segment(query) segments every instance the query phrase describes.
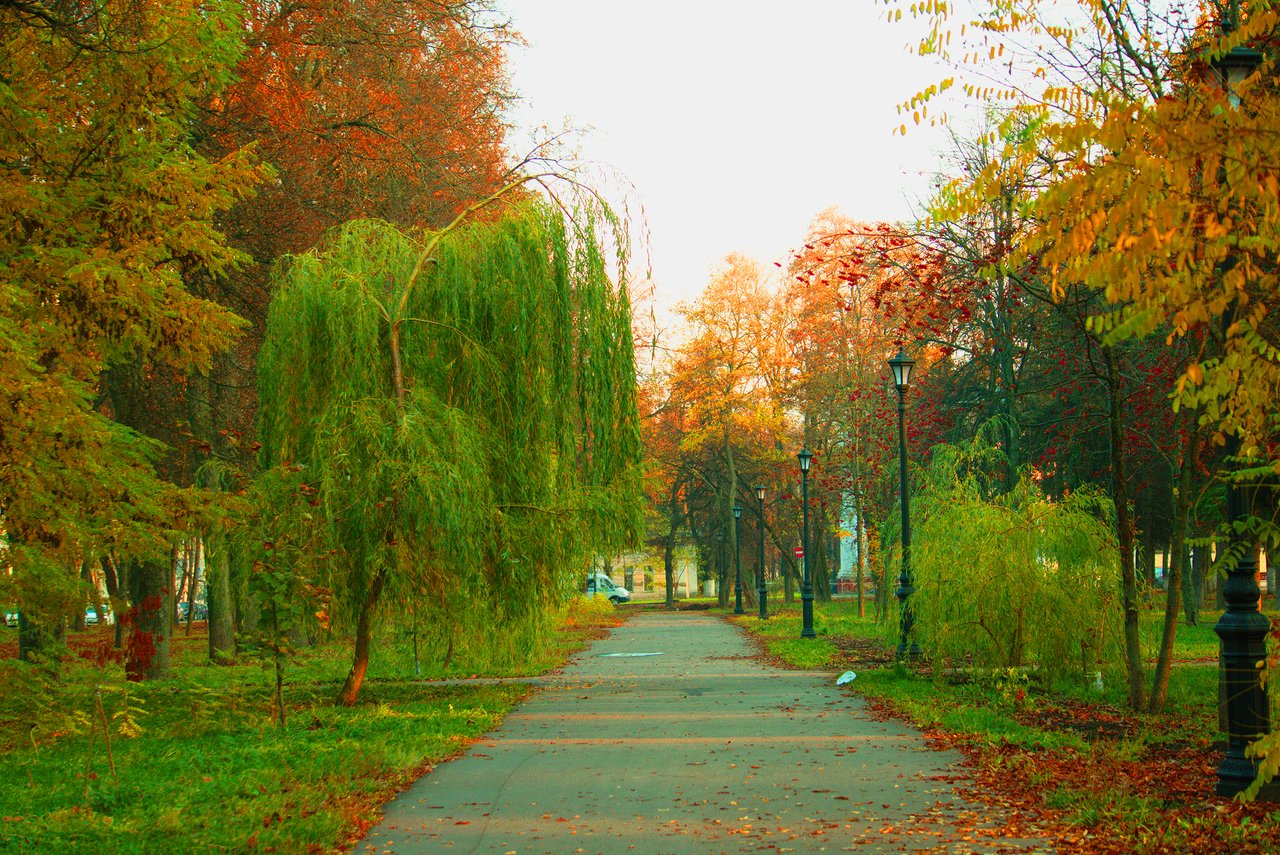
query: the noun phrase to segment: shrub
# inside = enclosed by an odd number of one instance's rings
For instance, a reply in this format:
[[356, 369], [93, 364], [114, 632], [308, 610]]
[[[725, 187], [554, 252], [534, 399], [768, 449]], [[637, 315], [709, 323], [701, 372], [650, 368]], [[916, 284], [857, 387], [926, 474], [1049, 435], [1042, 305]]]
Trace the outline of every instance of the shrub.
[[1109, 499], [1094, 489], [1082, 489], [1055, 501], [1048, 499], [1027, 470], [1011, 492], [995, 495], [986, 487], [981, 464], [992, 452], [980, 439], [968, 450], [939, 445], [918, 495], [912, 561], [916, 593], [911, 599], [916, 621], [914, 631], [921, 646], [940, 663], [946, 659], [988, 668], [1035, 666], [1051, 679], [1075, 672], [1088, 675], [1120, 663], [1119, 563], [1110, 520], [1114, 512]]

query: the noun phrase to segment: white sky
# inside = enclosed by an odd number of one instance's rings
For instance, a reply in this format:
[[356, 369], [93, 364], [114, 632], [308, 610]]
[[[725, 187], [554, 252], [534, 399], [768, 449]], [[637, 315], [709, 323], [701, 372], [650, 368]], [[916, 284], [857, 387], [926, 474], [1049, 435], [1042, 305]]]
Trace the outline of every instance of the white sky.
[[712, 268], [729, 251], [744, 251], [770, 268], [802, 240], [812, 217], [833, 204], [862, 221], [904, 219], [926, 194], [945, 147], [942, 131], [908, 125], [907, 137], [892, 133], [902, 121], [895, 106], [944, 74], [906, 51], [913, 28], [884, 21], [886, 6], [877, 0], [795, 0], [767, 3], [750, 0], [501, 0], [500, 5], [529, 45], [511, 50], [512, 83], [524, 100], [515, 110], [512, 149], [520, 149], [540, 124], [589, 129], [579, 142], [582, 157], [610, 165], [631, 183], [648, 219], [656, 300], [660, 309], [698, 296]]

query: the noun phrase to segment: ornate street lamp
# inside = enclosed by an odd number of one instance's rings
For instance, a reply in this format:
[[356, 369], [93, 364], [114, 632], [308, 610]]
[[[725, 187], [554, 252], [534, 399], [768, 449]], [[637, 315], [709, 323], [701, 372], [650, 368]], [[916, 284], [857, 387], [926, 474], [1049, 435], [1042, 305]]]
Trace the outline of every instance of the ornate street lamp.
[[802, 532], [802, 562], [803, 574], [801, 595], [803, 623], [801, 638], [815, 638], [816, 634], [813, 627], [813, 591], [809, 568], [809, 533], [807, 487], [807, 478], [813, 455], [805, 447], [797, 454], [802, 474], [802, 515], [803, 521]]
[[735, 503], [733, 507], [734, 529], [734, 552], [735, 574], [735, 605], [734, 614], [745, 614], [742, 604], [742, 593], [740, 559], [739, 524], [742, 512], [741, 506]]
[[[909, 599], [915, 590], [912, 580], [910, 561], [911, 549], [911, 537], [905, 437], [905, 395], [915, 362], [900, 348], [898, 354], [887, 361], [893, 373], [894, 382], [898, 395], [900, 501], [901, 509], [901, 530], [902, 558], [898, 589], [896, 595], [900, 603], [900, 642], [897, 649], [898, 659], [908, 656], [908, 640], [914, 619]], [[919, 655], [920, 649], [914, 639], [910, 644], [909, 652], [912, 657]]]
[[[1242, 487], [1228, 480], [1226, 513], [1231, 552], [1240, 556], [1228, 572], [1223, 591], [1226, 609], [1214, 629], [1220, 640], [1220, 661], [1226, 718], [1227, 749], [1217, 772], [1216, 794], [1231, 797], [1247, 788], [1257, 776], [1257, 760], [1245, 756], [1245, 746], [1270, 731], [1269, 701], [1257, 664], [1266, 658], [1265, 640], [1271, 623], [1258, 609], [1260, 590], [1258, 583], [1256, 543], [1239, 533], [1238, 525], [1248, 513]], [[1227, 90], [1232, 107], [1240, 106], [1235, 88], [1256, 70], [1263, 59], [1259, 50], [1238, 46], [1210, 63]], [[1240, 452], [1240, 436], [1231, 432], [1226, 439], [1227, 460], [1233, 460]], [[1238, 305], [1233, 299], [1223, 317], [1224, 345]], [[1224, 24], [1224, 33], [1234, 30], [1235, 21], [1229, 18]], [[1229, 256], [1223, 264], [1224, 273], [1235, 263]]]
[[765, 526], [764, 505], [765, 487], [762, 483], [753, 488], [758, 499], [760, 523], [759, 527], [757, 577], [757, 592], [759, 607], [759, 619], [764, 620], [768, 619], [767, 600], [767, 589], [765, 576], [764, 555], [764, 530]]

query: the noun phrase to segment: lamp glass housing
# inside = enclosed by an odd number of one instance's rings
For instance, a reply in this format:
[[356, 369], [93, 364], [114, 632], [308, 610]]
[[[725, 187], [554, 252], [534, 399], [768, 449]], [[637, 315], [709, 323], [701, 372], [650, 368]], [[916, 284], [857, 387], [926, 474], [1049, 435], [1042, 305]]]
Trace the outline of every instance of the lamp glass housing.
[[1214, 60], [1212, 64], [1218, 71], [1225, 83], [1233, 88], [1251, 76], [1262, 63], [1262, 53], [1255, 49], [1242, 46], [1236, 46], [1223, 56]]
[[764, 484], [756, 485], [754, 489], [757, 499], [762, 502], [764, 500], [766, 488]]
[[1263, 57], [1261, 51], [1238, 44], [1224, 55], [1211, 59], [1210, 65], [1222, 86], [1226, 89], [1228, 99], [1234, 109], [1241, 106], [1237, 88], [1256, 71], [1262, 63]]
[[806, 449], [808, 448], [802, 448], [797, 457], [799, 461], [801, 470], [803, 472], [808, 472], [809, 470], [813, 454]]
[[736, 503], [733, 507], [733, 514], [735, 519], [740, 519], [742, 512], [742, 507]]
[[897, 355], [887, 361], [893, 372], [895, 386], [899, 391], [904, 390], [908, 387], [915, 361], [906, 355], [901, 348]]

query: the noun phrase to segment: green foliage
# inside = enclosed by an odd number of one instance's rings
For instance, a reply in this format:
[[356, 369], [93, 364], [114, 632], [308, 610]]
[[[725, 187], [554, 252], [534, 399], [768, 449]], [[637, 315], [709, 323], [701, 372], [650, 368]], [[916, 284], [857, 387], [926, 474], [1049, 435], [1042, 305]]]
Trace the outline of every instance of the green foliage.
[[813, 670], [832, 667], [837, 653], [835, 646], [828, 641], [820, 639], [780, 638], [767, 640], [765, 646], [769, 654], [779, 658], [796, 668]]
[[939, 446], [913, 508], [915, 520], [912, 562], [916, 593], [911, 600], [916, 616], [915, 632], [922, 647], [940, 664], [946, 660], [990, 668], [1035, 665], [1051, 679], [1073, 672], [1109, 671], [1119, 660], [1119, 564], [1111, 529], [1109, 500], [1093, 490], [1081, 490], [1050, 502], [1025, 472], [1013, 492], [993, 496], [981, 473], [991, 450], [980, 438], [968, 449]]
[[[0, 751], [7, 764], [0, 791], [0, 851], [115, 853], [189, 851], [242, 851], [271, 847], [281, 852], [338, 851], [373, 818], [378, 807], [420, 774], [424, 766], [448, 758], [495, 725], [528, 689], [523, 685], [430, 687], [405, 678], [402, 663], [385, 647], [376, 651], [364, 703], [349, 709], [329, 705], [348, 662], [349, 649], [327, 642], [294, 652], [291, 662], [290, 729], [273, 728], [277, 695], [272, 674], [253, 663], [214, 665], [207, 660], [205, 637], [176, 638], [177, 678], [159, 683], [128, 684], [118, 667], [95, 668], [83, 660], [71, 661], [57, 679], [27, 662], [0, 662]], [[484, 677], [541, 674], [560, 666], [595, 632], [615, 619], [612, 606], [579, 600], [566, 605], [540, 646], [508, 656], [486, 657], [478, 645], [469, 653], [468, 673]], [[113, 775], [102, 736], [103, 720], [108, 724]], [[109, 627], [92, 629], [105, 641]]]
[[[168, 711], [148, 734], [111, 743], [116, 775], [109, 774], [100, 736], [95, 750], [87, 741], [88, 728], [38, 753], [29, 747], [6, 754], [11, 770], [0, 784], [0, 847], [9, 852], [41, 851], [111, 853], [212, 850], [245, 851], [258, 845], [284, 851], [338, 848], [361, 820], [371, 820], [378, 805], [411, 780], [424, 762], [442, 761], [493, 726], [526, 690], [521, 685], [429, 689], [382, 686], [378, 703], [347, 710], [326, 704], [332, 688], [312, 686], [295, 699], [306, 726], [284, 730], [261, 727], [249, 710], [219, 705], [218, 714], [202, 716], [197, 727], [169, 720], [175, 713], [183, 714], [191, 687], [166, 687], [166, 698], [155, 707]], [[87, 752], [93, 773], [84, 781]], [[113, 699], [107, 699], [108, 716], [113, 714]]]
[[1029, 709], [1034, 703], [1030, 693], [1031, 687], [1031, 676], [1026, 670], [1017, 668], [1003, 668], [977, 672], [975, 681], [978, 686], [987, 692], [1003, 706], [1016, 712]]
[[170, 488], [158, 478], [152, 464], [156, 447], [106, 416], [98, 387], [103, 372], [121, 362], [157, 364], [171, 371], [203, 370], [233, 338], [241, 323], [233, 314], [187, 291], [184, 275], [225, 272], [239, 261], [214, 226], [214, 218], [245, 197], [265, 175], [246, 150], [209, 163], [185, 143], [194, 111], [223, 87], [241, 49], [233, 3], [102, 2], [87, 15], [69, 7], [47, 11], [10, 4], [0, 7], [0, 164], [0, 413], [0, 511], [9, 547], [0, 562], [12, 566], [0, 595], [40, 619], [66, 607], [82, 552], [110, 548], [122, 554], [164, 553], [169, 532], [182, 526], [177, 519], [199, 508], [200, 498]]
[[317, 539], [324, 533], [315, 523], [318, 490], [304, 480], [299, 466], [281, 465], [261, 473], [252, 486], [249, 504], [258, 510], [236, 532], [236, 539], [251, 565], [247, 588], [258, 604], [258, 625], [246, 627], [240, 642], [246, 651], [258, 654], [274, 671], [276, 683], [276, 713], [281, 726], [285, 725], [284, 685], [286, 664], [294, 653], [294, 638], [315, 624], [311, 614], [325, 616], [329, 592], [315, 583], [316, 576], [323, 570], [328, 553]]
[[[356, 615], [384, 578], [392, 598], [438, 634], [445, 650], [495, 624], [505, 633], [536, 632], [571, 591], [571, 578], [597, 548], [616, 546], [636, 537], [641, 523], [638, 484], [639, 441], [628, 295], [610, 281], [590, 212], [580, 213], [579, 231], [570, 231], [559, 210], [529, 202], [507, 210], [496, 222], [476, 223], [417, 239], [381, 222], [353, 222], [334, 232], [317, 251], [291, 259], [280, 267], [259, 369], [264, 464], [297, 466], [313, 491], [315, 513], [298, 524], [310, 527], [311, 560], [326, 554], [320, 583], [334, 592], [338, 619]], [[263, 513], [284, 519], [278, 508]]]

